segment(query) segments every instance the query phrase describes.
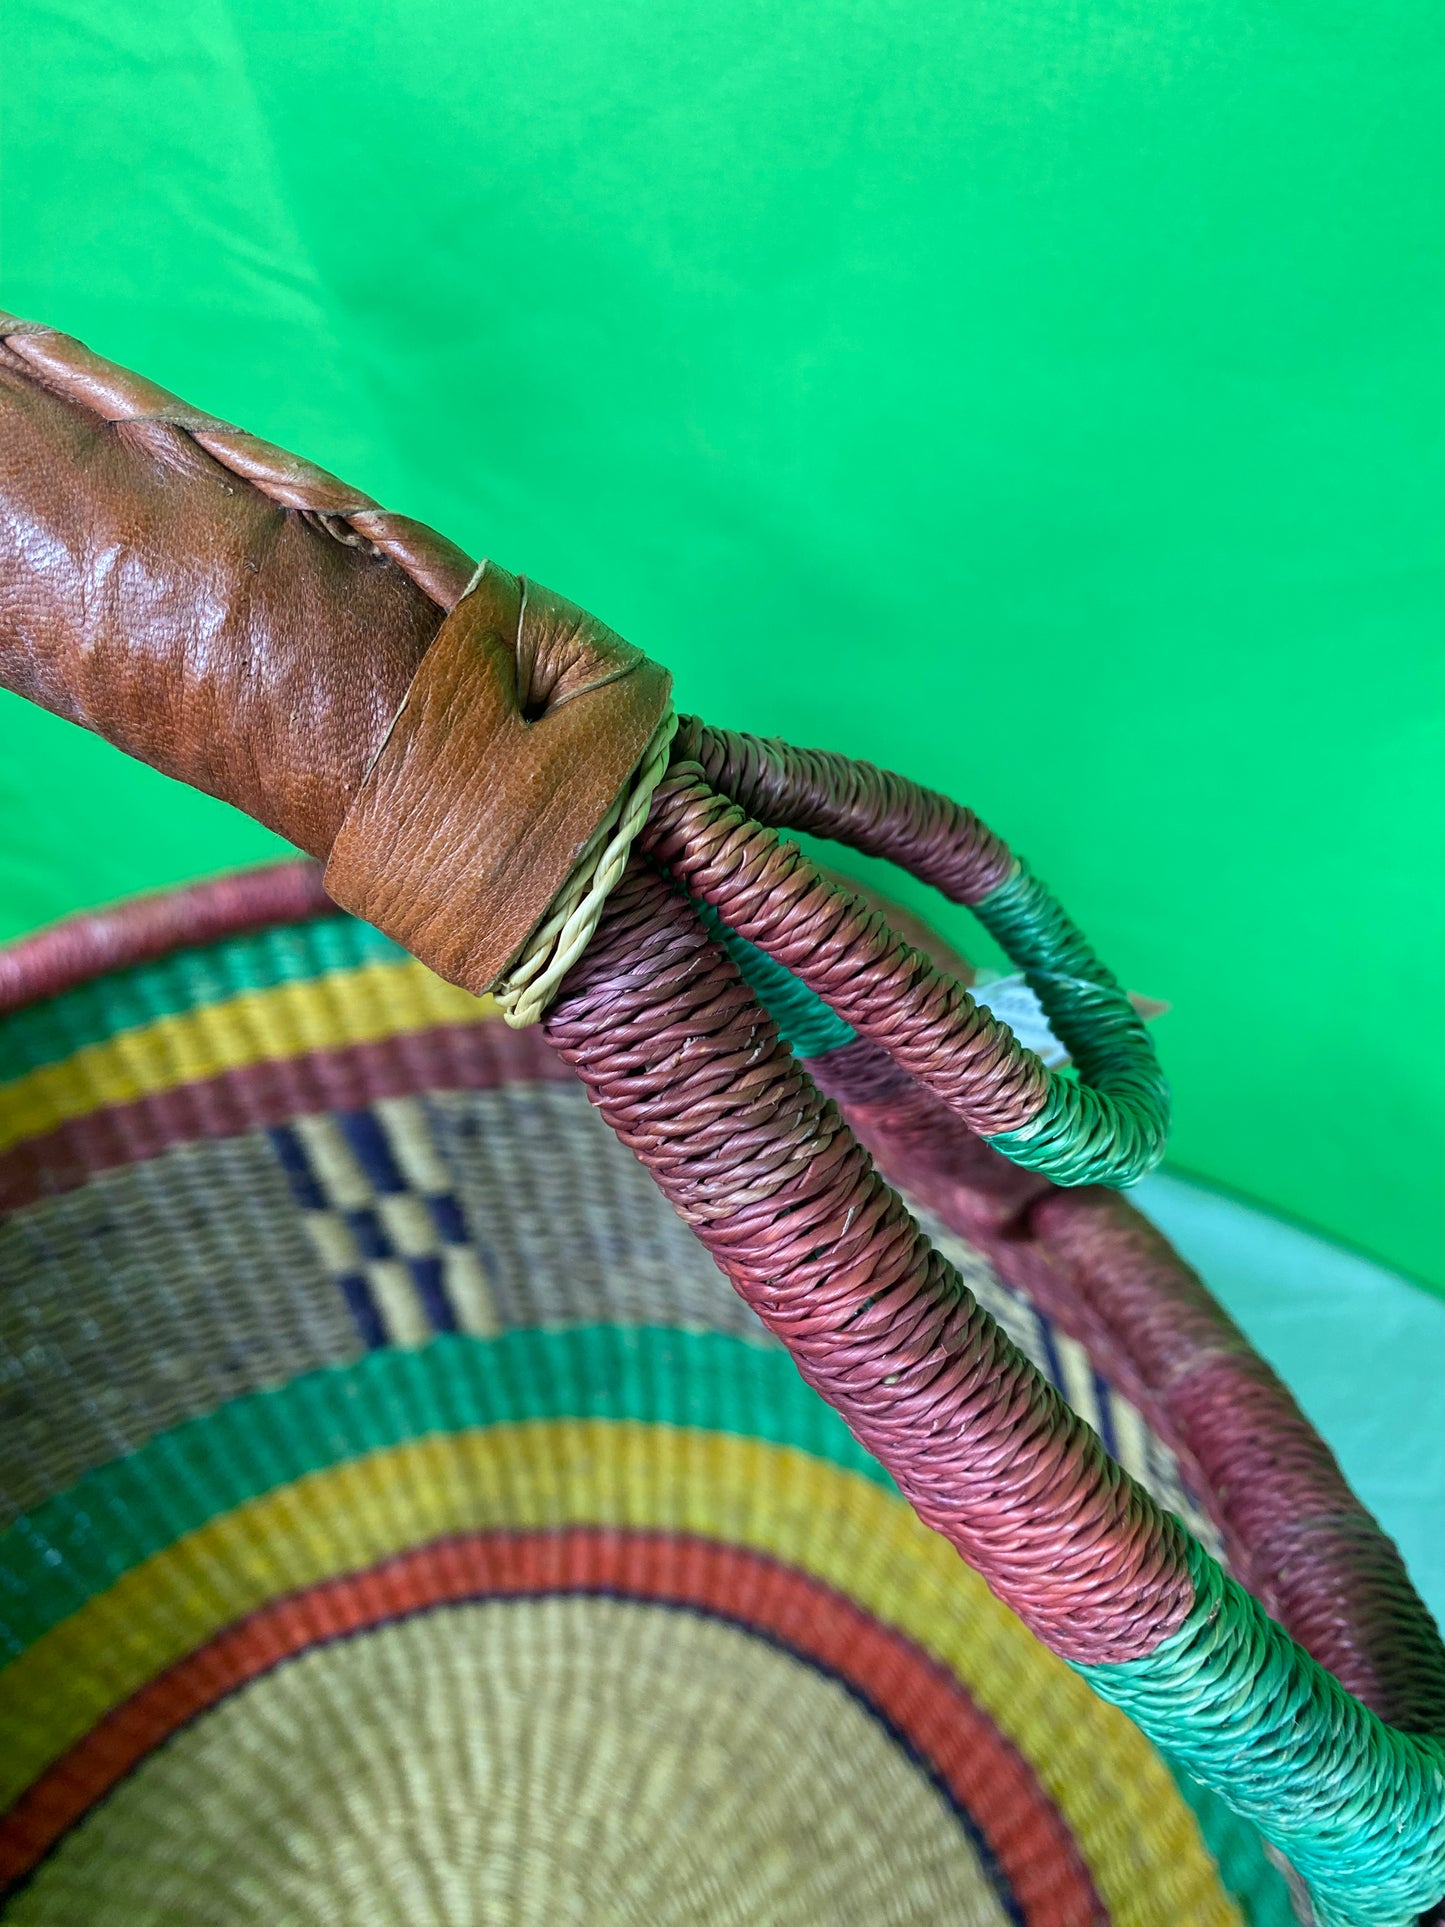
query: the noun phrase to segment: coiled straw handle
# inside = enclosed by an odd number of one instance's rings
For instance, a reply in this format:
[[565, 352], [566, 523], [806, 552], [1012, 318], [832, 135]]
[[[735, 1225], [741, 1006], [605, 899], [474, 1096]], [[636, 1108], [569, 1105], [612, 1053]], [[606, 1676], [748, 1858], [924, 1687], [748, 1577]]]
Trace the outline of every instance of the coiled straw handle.
[[[1149, 1046], [1116, 984], [1000, 843], [958, 807], [866, 766], [716, 732], [686, 718], [590, 941], [557, 983], [546, 1032], [724, 1270], [913, 1503], [1044, 1640], [1277, 1843], [1312, 1884], [1322, 1922], [1400, 1927], [1445, 1895], [1445, 1752], [1432, 1734], [1394, 1728], [1343, 1690], [1130, 1479], [977, 1305], [788, 1050], [697, 903], [783, 965], [942, 1105], [998, 1148], [1067, 1182], [1128, 1180], [1162, 1151], [1165, 1098]], [[481, 990], [512, 965], [597, 851], [600, 829], [670, 724], [667, 675], [579, 610], [488, 565], [295, 458], [196, 411], [53, 331], [0, 319], [0, 681], [182, 780], [229, 800], [322, 859], [336, 900], [379, 923], [451, 979]], [[980, 912], [1027, 970], [1077, 1058], [1082, 1081], [1053, 1078], [1007, 1031], [768, 826], [802, 827], [896, 859]], [[1403, 1588], [1385, 1601], [1383, 1634], [1417, 1655], [1434, 1706], [1445, 1663], [1419, 1605]]]

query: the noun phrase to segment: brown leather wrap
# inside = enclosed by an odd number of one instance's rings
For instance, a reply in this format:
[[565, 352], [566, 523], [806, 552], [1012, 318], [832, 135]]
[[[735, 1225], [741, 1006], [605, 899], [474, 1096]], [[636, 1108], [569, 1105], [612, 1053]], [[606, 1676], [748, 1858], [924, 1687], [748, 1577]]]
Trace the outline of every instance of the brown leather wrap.
[[[538, 925], [596, 827], [637, 766], [666, 705], [671, 681], [665, 671], [566, 600], [488, 563], [475, 588], [444, 623], [334, 844], [324, 880], [335, 902], [385, 929], [444, 976], [478, 993], [492, 984]], [[478, 771], [486, 780], [478, 807]]]
[[[480, 989], [525, 941], [630, 773], [667, 701], [667, 676], [580, 612], [534, 588], [525, 599], [505, 572], [489, 570], [473, 599], [442, 629], [476, 575], [472, 559], [433, 531], [388, 511], [332, 475], [200, 411], [57, 332], [0, 315], [0, 682], [179, 780], [226, 800], [323, 860], [348, 824], [329, 876], [339, 900], [394, 934], [445, 975]], [[413, 679], [440, 630], [445, 645], [413, 691]]]
[[[67, 337], [0, 322], [0, 671], [9, 688], [105, 737], [135, 757], [233, 804], [315, 855], [324, 855], [445, 611], [435, 598], [342, 520], [321, 522], [367, 500], [321, 472], [271, 450], [269, 493], [255, 480], [265, 445], [202, 416], [148, 382], [104, 362]], [[226, 435], [253, 472], [244, 480], [197, 439]], [[473, 566], [458, 554], [458, 596]]]

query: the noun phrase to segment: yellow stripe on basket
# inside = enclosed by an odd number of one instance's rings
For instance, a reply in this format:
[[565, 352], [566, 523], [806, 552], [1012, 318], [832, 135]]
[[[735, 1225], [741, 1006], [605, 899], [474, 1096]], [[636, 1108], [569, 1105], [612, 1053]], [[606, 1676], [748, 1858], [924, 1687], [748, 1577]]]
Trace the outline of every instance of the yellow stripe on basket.
[[270, 1600], [447, 1534], [470, 1530], [609, 1526], [696, 1534], [774, 1556], [828, 1584], [916, 1641], [954, 1671], [1022, 1753], [1066, 1819], [1114, 1922], [1153, 1927], [1167, 1921], [1238, 1927], [1242, 1917], [1222, 1888], [1193, 1818], [1164, 1765], [1136, 1729], [1047, 1652], [900, 1499], [870, 1481], [793, 1449], [728, 1435], [629, 1422], [540, 1421], [431, 1436], [314, 1473], [210, 1521], [135, 1568], [36, 1643], [0, 1675], [11, 1738], [0, 1775], [0, 1803], [8, 1800], [118, 1702], [239, 1617]]
[[71, 1119], [265, 1061], [371, 1042], [448, 1023], [480, 1022], [498, 1015], [494, 999], [477, 997], [445, 982], [412, 959], [389, 963], [375, 962], [311, 981], [286, 983], [172, 1015], [84, 1047], [67, 1059], [34, 1070], [0, 1087], [0, 1150], [49, 1131]]

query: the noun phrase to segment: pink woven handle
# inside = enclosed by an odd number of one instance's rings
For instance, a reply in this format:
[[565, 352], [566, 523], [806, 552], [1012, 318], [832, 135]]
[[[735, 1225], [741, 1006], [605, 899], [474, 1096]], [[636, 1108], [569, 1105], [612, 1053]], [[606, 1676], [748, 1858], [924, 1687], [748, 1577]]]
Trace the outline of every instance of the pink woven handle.
[[[1437, 1741], [1394, 1730], [1346, 1693], [1125, 1473], [984, 1312], [920, 1230], [759, 1013], [743, 980], [662, 877], [633, 868], [548, 1021], [548, 1033], [587, 1084], [600, 1108], [814, 1385], [891, 1474], [921, 1517], [948, 1538], [1033, 1630], [1132, 1716], [1157, 1743], [1261, 1827], [1312, 1882], [1321, 1923], [1404, 1926], [1445, 1891], [1445, 1752]], [[881, 926], [880, 919], [710, 789], [699, 767], [681, 762], [663, 788], [643, 843], [671, 875], [787, 963], [941, 1094], [951, 1096], [947, 1052], [936, 1045], [962, 994]], [[1443, 1671], [1439, 1643], [1406, 1587], [1395, 1622], [1437, 1686]], [[771, 801], [773, 820], [819, 823], [821, 811], [793, 805], [785, 779]], [[884, 1024], [870, 1005], [880, 986], [898, 994]], [[871, 839], [875, 849], [888, 833], [885, 811]]]
[[[651, 845], [692, 893], [715, 907], [727, 925], [791, 970], [852, 1027], [870, 1038], [1004, 1156], [1061, 1183], [1130, 1184], [1160, 1162], [1168, 1135], [1168, 1092], [1150, 1038], [1126, 994], [1052, 898], [996, 835], [967, 810], [894, 774], [841, 756], [712, 729], [684, 717], [675, 749], [675, 774], [655, 800]], [[1073, 1059], [1074, 1076], [1051, 1071], [963, 987], [905, 944], [878, 914], [817, 870], [794, 845], [781, 843], [753, 821], [808, 831], [897, 862], [973, 912], [1027, 976]]]

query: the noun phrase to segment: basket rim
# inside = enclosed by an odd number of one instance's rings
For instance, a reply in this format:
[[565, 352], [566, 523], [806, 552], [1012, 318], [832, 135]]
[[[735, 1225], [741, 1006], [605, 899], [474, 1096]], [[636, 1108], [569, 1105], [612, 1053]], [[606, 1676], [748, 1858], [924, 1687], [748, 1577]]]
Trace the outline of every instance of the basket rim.
[[340, 912], [322, 886], [322, 865], [307, 857], [295, 857], [152, 891], [96, 908], [79, 910], [0, 946], [0, 1015], [7, 1015], [124, 968], [153, 961], [177, 949], [217, 941], [279, 923], [298, 922]]
[[[1303, 1645], [1379, 1716], [1408, 1730], [1432, 1730], [1440, 1722], [1419, 1717], [1422, 1706], [1445, 1703], [1445, 1651], [1392, 1543], [1353, 1494], [1328, 1447], [1282, 1383], [1164, 1239], [1118, 1193], [1046, 1187], [1005, 1217], [987, 1223], [957, 1209], [957, 1188], [908, 1183], [910, 1193], [980, 1252], [1005, 1283], [1023, 1291], [1078, 1340], [1172, 1450], [1218, 1528], [1238, 1576]], [[343, 914], [323, 889], [321, 865], [300, 855], [81, 911], [0, 947], [0, 1017], [112, 974], [178, 951], [279, 925]], [[916, 1145], [869, 1108], [850, 1119], [884, 1169], [916, 1173]]]

